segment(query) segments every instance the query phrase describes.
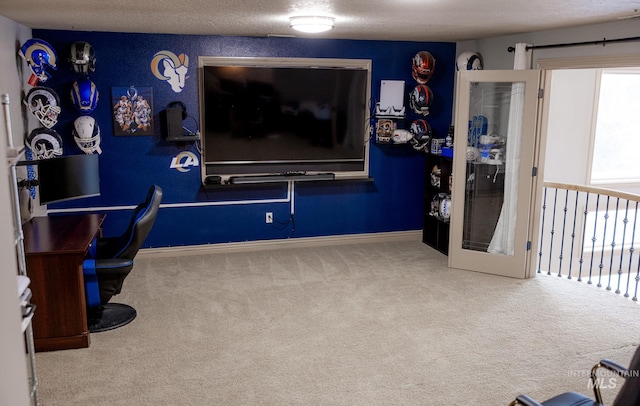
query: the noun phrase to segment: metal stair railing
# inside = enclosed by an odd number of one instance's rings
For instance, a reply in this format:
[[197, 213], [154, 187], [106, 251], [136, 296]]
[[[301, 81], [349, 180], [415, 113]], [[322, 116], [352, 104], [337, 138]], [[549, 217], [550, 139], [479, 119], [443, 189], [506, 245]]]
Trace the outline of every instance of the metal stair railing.
[[636, 253], [640, 245], [640, 195], [602, 188], [550, 182], [543, 182], [543, 197], [536, 272], [586, 282], [616, 293], [637, 302], [640, 279], [640, 253]]

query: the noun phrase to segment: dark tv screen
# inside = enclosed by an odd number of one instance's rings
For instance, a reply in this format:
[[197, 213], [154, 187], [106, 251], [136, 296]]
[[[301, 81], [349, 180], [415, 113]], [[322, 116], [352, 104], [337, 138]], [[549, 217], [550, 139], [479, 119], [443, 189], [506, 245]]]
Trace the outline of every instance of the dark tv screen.
[[75, 199], [100, 195], [99, 164], [98, 155], [72, 155], [62, 157], [47, 159], [38, 161], [38, 173], [40, 204], [45, 204]]
[[369, 70], [365, 68], [349, 67], [245, 65], [235, 66], [221, 64], [203, 66], [204, 136], [204, 156], [208, 174], [277, 173], [295, 171], [320, 171], [324, 172], [363, 171], [365, 166], [368, 123]]

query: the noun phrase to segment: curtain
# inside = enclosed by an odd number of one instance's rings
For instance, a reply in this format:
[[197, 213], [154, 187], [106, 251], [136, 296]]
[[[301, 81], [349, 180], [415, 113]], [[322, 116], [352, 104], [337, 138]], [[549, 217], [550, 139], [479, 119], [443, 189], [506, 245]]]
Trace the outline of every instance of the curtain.
[[[514, 254], [515, 228], [516, 224], [518, 184], [523, 119], [524, 115], [525, 83], [513, 83], [512, 86], [507, 133], [507, 142], [505, 154], [505, 175], [503, 203], [497, 225], [487, 251], [489, 253], [506, 255], [510, 256]], [[531, 52], [525, 48], [531, 44], [519, 43], [515, 45], [514, 70], [530, 69], [531, 63]]]

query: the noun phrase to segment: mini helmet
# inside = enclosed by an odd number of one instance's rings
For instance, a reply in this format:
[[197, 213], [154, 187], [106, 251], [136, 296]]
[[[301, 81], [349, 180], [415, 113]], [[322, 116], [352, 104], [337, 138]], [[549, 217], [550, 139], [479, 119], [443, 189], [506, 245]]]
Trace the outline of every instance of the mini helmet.
[[439, 215], [444, 219], [449, 219], [451, 215], [451, 208], [452, 204], [451, 200], [451, 196], [447, 194], [448, 195], [441, 196], [440, 202], [439, 205]]
[[51, 128], [57, 123], [59, 114], [61, 113], [60, 102], [59, 98], [55, 91], [48, 87], [36, 86], [29, 91], [24, 102], [32, 114], [38, 119], [41, 124], [47, 128]]
[[433, 101], [433, 95], [431, 89], [427, 85], [421, 84], [416, 86], [413, 90], [410, 95], [410, 105], [412, 109], [415, 113], [420, 114], [425, 116], [429, 114], [429, 108]]
[[95, 71], [96, 56], [95, 55], [94, 48], [87, 42], [83, 41], [79, 41], [71, 44], [70, 54], [68, 59], [72, 66], [75, 73], [87, 75]]
[[456, 66], [457, 70], [483, 70], [483, 64], [481, 55], [479, 53], [470, 51], [465, 51], [458, 56], [456, 60]]
[[81, 150], [87, 154], [92, 154], [96, 152], [99, 154], [103, 153], [100, 147], [100, 129], [98, 124], [93, 117], [87, 116], [82, 116], [75, 119], [72, 132], [76, 143]]
[[84, 77], [75, 81], [72, 86], [71, 97], [73, 104], [77, 110], [84, 114], [92, 113], [97, 105], [99, 97], [99, 93], [96, 86], [88, 77]]
[[63, 151], [62, 144], [62, 139], [58, 133], [55, 130], [41, 127], [33, 130], [27, 138], [26, 141], [28, 146], [36, 156], [37, 159], [50, 159], [62, 155]]
[[420, 84], [425, 84], [432, 76], [435, 70], [435, 59], [429, 52], [425, 51], [420, 51], [415, 55], [413, 59], [412, 74], [413, 78]]
[[403, 129], [395, 129], [393, 132], [392, 139], [394, 143], [405, 143], [409, 142], [413, 139], [413, 135], [410, 131]]
[[44, 82], [51, 76], [47, 71], [48, 67], [56, 71], [56, 65], [57, 55], [54, 49], [50, 44], [43, 40], [35, 38], [33, 38], [26, 41], [22, 46], [20, 50], [20, 55], [24, 57], [32, 71], [38, 79], [39, 81]]
[[418, 151], [425, 151], [431, 138], [432, 134], [432, 130], [430, 126], [426, 120], [422, 119], [418, 119], [413, 121], [410, 127], [410, 131], [413, 136], [411, 143], [413, 148]]

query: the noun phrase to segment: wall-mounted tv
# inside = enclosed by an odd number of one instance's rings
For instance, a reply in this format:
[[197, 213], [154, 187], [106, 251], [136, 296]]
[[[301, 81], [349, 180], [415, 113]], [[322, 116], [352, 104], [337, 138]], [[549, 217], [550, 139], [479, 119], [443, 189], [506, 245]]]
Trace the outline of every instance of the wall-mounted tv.
[[368, 177], [369, 108], [371, 73], [371, 61], [354, 59], [294, 58], [242, 58], [200, 57], [201, 110], [203, 163], [203, 177], [210, 175], [220, 176], [295, 173], [335, 173], [336, 177]]

